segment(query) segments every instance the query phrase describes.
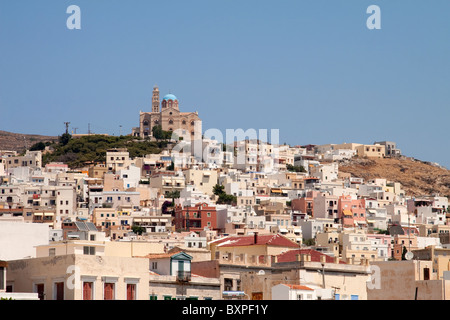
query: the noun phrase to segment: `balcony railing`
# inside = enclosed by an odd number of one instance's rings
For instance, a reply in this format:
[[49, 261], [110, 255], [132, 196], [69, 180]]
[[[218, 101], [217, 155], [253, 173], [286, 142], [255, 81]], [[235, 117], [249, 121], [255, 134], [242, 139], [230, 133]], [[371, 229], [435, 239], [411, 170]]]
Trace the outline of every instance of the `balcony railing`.
[[180, 282], [189, 282], [191, 279], [191, 272], [189, 271], [178, 271], [177, 274], [177, 281]]

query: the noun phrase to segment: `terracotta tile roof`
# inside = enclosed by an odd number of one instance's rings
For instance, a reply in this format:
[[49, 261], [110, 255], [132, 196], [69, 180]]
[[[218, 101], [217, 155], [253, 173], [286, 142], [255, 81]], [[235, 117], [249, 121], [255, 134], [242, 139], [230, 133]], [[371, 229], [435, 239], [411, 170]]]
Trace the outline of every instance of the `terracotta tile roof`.
[[297, 290], [309, 290], [313, 291], [315, 290], [311, 288], [303, 285], [286, 284], [282, 284], [292, 289]]
[[215, 242], [221, 247], [247, 246], [254, 245], [266, 245], [286, 247], [290, 247], [295, 248], [299, 245], [280, 234], [274, 235], [258, 235], [256, 238], [256, 244], [254, 235], [246, 236], [232, 236], [221, 239]]
[[[295, 257], [299, 254], [307, 254], [311, 255], [311, 262], [320, 262], [320, 257], [325, 255], [326, 259], [326, 263], [334, 263], [334, 258], [328, 255], [322, 253], [318, 251], [311, 249], [301, 249], [299, 250], [290, 250], [281, 254], [277, 256], [277, 261], [280, 262], [290, 262], [297, 261], [297, 257]], [[338, 263], [342, 264], [346, 264], [345, 262], [341, 261]]]

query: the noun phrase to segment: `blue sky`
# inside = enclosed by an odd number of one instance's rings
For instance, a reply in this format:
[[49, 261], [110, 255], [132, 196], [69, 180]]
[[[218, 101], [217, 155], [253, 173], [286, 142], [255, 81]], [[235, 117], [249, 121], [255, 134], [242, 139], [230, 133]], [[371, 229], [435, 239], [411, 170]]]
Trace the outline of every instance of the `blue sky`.
[[[448, 126], [450, 118], [450, 0], [423, 1], [337, 0], [332, 1], [180, 0], [120, 0], [24, 1], [2, 0], [0, 4], [0, 129], [12, 132], [57, 135], [65, 131], [64, 122], [71, 121], [70, 130], [77, 128], [77, 133], [87, 133], [89, 122], [92, 132], [113, 134], [128, 133], [138, 124], [140, 110], [150, 111], [152, 87], [156, 84], [163, 95], [170, 92], [179, 98], [181, 111], [198, 111], [203, 121], [203, 128], [234, 129], [280, 129], [280, 143], [299, 144], [318, 144], [352, 142], [367, 143], [384, 140], [395, 141], [404, 154], [450, 167], [450, 155]], [[374, 4], [381, 8], [381, 30], [370, 30], [366, 27], [367, 7]], [[68, 5], [78, 5], [81, 10], [81, 30], [66, 29]]]

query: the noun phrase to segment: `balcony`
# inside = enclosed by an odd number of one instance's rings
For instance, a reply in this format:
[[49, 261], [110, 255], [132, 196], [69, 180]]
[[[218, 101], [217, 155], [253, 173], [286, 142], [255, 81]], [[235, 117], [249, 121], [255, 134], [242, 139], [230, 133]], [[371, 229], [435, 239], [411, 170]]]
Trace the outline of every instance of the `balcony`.
[[189, 271], [178, 271], [177, 274], [177, 279], [176, 277], [177, 282], [184, 283], [189, 282], [191, 279], [191, 272]]

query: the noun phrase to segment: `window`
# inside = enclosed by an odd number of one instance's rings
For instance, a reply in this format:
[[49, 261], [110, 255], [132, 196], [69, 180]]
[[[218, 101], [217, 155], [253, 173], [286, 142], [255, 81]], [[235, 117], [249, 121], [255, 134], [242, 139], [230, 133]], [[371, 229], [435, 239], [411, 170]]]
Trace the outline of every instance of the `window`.
[[5, 286], [5, 267], [0, 267], [0, 290], [4, 290]]
[[424, 276], [424, 280], [430, 280], [430, 269], [428, 268], [424, 268], [423, 274]]
[[127, 286], [127, 300], [136, 300], [136, 284], [132, 283], [128, 283]]
[[224, 281], [224, 287], [225, 291], [231, 291], [232, 289], [233, 280], [229, 278], [225, 278]]
[[115, 299], [114, 292], [114, 283], [105, 283], [104, 286], [104, 300], [113, 300]]
[[45, 294], [45, 289], [44, 291], [45, 287], [44, 284], [36, 284], [36, 292], [38, 293], [38, 297], [40, 300], [44, 300]]
[[54, 298], [56, 299], [54, 300], [64, 300], [64, 282], [56, 282], [54, 285], [55, 294]]
[[88, 246], [84, 246], [83, 249], [83, 254], [86, 255], [95, 255], [95, 247]]
[[93, 282], [83, 282], [83, 300], [93, 300]]
[[55, 250], [57, 249], [53, 248], [50, 248], [49, 251], [49, 256], [55, 256]]

